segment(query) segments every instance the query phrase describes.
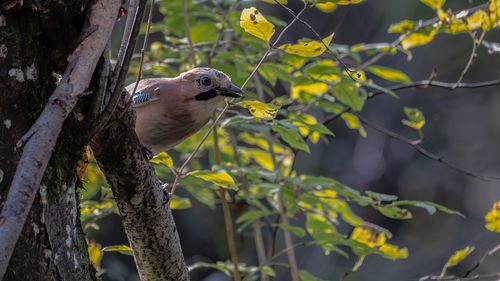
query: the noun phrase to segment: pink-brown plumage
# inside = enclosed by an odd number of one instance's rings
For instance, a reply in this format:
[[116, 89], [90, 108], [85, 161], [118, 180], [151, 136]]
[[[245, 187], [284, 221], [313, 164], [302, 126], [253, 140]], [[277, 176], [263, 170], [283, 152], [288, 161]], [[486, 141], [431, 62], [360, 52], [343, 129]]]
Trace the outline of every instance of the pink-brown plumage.
[[[241, 97], [241, 90], [233, 84], [228, 76], [222, 72], [209, 68], [195, 68], [174, 78], [161, 78], [145, 79], [140, 81], [136, 91], [137, 94], [142, 94], [144, 98], [135, 103], [137, 115], [136, 126], [136, 132], [141, 142], [146, 146], [150, 146], [154, 154], [170, 149], [200, 129], [208, 122], [216, 108], [226, 96]], [[130, 92], [134, 89], [134, 83], [126, 88]]]

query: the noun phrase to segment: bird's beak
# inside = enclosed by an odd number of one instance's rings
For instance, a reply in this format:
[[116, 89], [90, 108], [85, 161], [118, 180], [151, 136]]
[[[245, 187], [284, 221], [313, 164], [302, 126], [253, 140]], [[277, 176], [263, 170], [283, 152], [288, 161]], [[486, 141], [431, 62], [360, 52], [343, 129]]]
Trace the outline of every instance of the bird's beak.
[[215, 89], [217, 93], [221, 96], [239, 98], [243, 96], [243, 93], [241, 89], [235, 85], [234, 84], [230, 84], [232, 85], [228, 88], [222, 88], [220, 87]]

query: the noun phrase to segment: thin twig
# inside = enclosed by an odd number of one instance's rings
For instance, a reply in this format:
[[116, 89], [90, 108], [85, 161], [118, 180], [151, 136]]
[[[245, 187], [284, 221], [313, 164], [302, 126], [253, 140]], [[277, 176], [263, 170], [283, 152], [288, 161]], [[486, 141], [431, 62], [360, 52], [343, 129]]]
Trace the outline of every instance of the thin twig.
[[[413, 88], [420, 88], [418, 87], [426, 88], [430, 86], [433, 87], [446, 89], [453, 90], [457, 88], [462, 88], [471, 89], [482, 88], [500, 85], [500, 78], [498, 79], [485, 81], [472, 83], [460, 83], [458, 84], [439, 81], [429, 80], [423, 80], [414, 82], [410, 84], [395, 85], [385, 88], [392, 91], [396, 91]], [[327, 118], [322, 122], [325, 126], [326, 125], [339, 118], [343, 113], [352, 111], [351, 107], [345, 107], [342, 111]], [[379, 91], [375, 92], [369, 92], [366, 99], [370, 99], [385, 93], [384, 91]]]
[[185, 29], [185, 34], [189, 45], [191, 57], [193, 61], [193, 63], [195, 67], [197, 66], [196, 57], [196, 52], [193, 46], [193, 44], [191, 34], [189, 19], [189, 15], [188, 13], [186, 0], [182, 0], [183, 10]]
[[477, 55], [477, 46], [481, 44], [481, 42], [484, 38], [486, 31], [487, 30], [483, 30], [478, 40], [477, 36], [475, 32], [472, 36], [473, 42], [473, 47], [468, 61], [460, 76], [455, 85], [455, 86], [461, 83], [463, 79], [472, 65], [474, 59]]
[[[294, 21], [297, 20], [312, 32], [314, 35], [322, 44], [326, 49], [330, 51], [330, 52], [337, 61], [342, 65], [344, 69], [347, 73], [350, 78], [353, 79], [351, 75], [351, 72], [353, 72], [329, 47], [329, 46], [324, 43], [323, 39], [315, 29], [305, 21], [301, 19], [298, 19], [300, 13], [296, 15], [295, 14], [292, 10], [284, 5], [284, 4], [277, 0], [273, 1], [280, 6], [288, 12], [294, 19]], [[305, 1], [305, 5], [308, 9], [310, 7], [308, 1]]]
[[[288, 250], [286, 251], [288, 258], [288, 259], [290, 266], [290, 272], [292, 279], [292, 281], [299, 281], [298, 271], [297, 264], [294, 251], [294, 247], [291, 235], [290, 233], [291, 231], [287, 229], [283, 229], [283, 232], [285, 240], [285, 244]], [[289, 222], [288, 217], [286, 213], [285, 204], [282, 194], [279, 194], [279, 212], [280, 210], [282, 220], [285, 225], [289, 225]]]
[[[410, 31], [409, 31], [404, 34], [399, 36], [398, 39], [391, 43], [391, 48], [379, 53], [372, 57], [356, 68], [356, 71], [362, 70], [378, 61], [386, 55], [394, 48], [398, 46], [403, 40], [407, 38], [412, 34], [418, 31], [423, 28], [437, 23], [440, 19], [439, 16], [431, 19], [421, 22]], [[468, 13], [472, 13], [477, 10], [481, 9], [487, 6], [487, 4], [483, 4], [472, 8], [460, 11], [454, 14], [467, 12]]]
[[130, 106], [133, 102], [132, 98], [135, 94], [139, 83], [142, 78], [142, 71], [145, 53], [145, 48], [146, 50], [150, 30], [151, 28], [153, 11], [154, 9], [155, 0], [151, 0], [149, 13], [147, 27], [144, 39], [143, 46], [140, 52], [140, 59], [138, 72], [135, 84], [133, 90], [130, 94], [131, 94], [131, 97], [119, 116], [118, 120], [120, 120], [127, 111]]
[[485, 259], [491, 256], [500, 250], [500, 244], [499, 244], [485, 254], [476, 264], [465, 273], [463, 277], [467, 277], [483, 263]]
[[432, 160], [439, 162], [452, 169], [460, 173], [480, 180], [487, 181], [496, 181], [500, 180], [500, 178], [496, 177], [487, 176], [481, 175], [466, 169], [460, 167], [448, 161], [437, 155], [430, 152], [419, 145], [419, 140], [411, 140], [403, 136], [388, 130], [368, 120], [357, 114], [356, 114], [359, 119], [363, 123], [384, 134], [388, 136], [398, 140], [411, 146], [416, 149], [419, 153]]
[[131, 1], [130, 5], [130, 15], [127, 19], [126, 26], [122, 39], [122, 42], [120, 50], [119, 57], [114, 69], [113, 74], [108, 81], [106, 93], [109, 97], [107, 104], [97, 120], [88, 125], [90, 129], [90, 135], [93, 135], [104, 128], [115, 111], [119, 98], [123, 92], [123, 87], [135, 46], [140, 29], [142, 19], [147, 1], [148, 0]]
[[[230, 210], [226, 198], [226, 190], [221, 187], [219, 189], [223, 210], [225, 224], [226, 236], [230, 253], [234, 268], [234, 277], [235, 281], [240, 281], [241, 279], [238, 266], [238, 253], [236, 249], [235, 241], [234, 240], [233, 227], [232, 223]], [[213, 131], [214, 142], [215, 158], [216, 165], [221, 165], [220, 156], [220, 152], [218, 138], [217, 127], [215, 127]]]
[[436, 281], [468, 281], [479, 280], [483, 281], [490, 280], [498, 280], [500, 277], [500, 272], [496, 273], [488, 274], [480, 274], [469, 277], [444, 276], [443, 277], [437, 276], [425, 276], [417, 280], [420, 281], [425, 281], [429, 280]]

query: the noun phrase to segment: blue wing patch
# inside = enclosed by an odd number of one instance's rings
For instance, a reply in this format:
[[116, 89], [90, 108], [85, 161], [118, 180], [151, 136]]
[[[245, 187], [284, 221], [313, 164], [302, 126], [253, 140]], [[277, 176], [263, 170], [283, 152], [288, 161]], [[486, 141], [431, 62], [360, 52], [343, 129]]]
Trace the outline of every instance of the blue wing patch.
[[135, 105], [140, 104], [156, 100], [159, 98], [155, 97], [154, 97], [147, 93], [143, 92], [137, 92], [132, 98]]

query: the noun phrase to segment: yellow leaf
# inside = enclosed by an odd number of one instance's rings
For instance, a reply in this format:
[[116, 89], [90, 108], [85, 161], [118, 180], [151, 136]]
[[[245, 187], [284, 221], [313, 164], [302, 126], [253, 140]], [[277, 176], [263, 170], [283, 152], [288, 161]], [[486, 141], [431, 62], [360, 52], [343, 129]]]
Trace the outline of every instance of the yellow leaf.
[[92, 263], [96, 269], [96, 270], [100, 270], [100, 263], [102, 258], [101, 245], [94, 243], [89, 243], [88, 248], [89, 258]]
[[440, 277], [444, 276], [448, 267], [451, 267], [456, 265], [467, 257], [475, 248], [472, 246], [467, 246], [467, 247], [461, 250], [456, 251], [448, 260], [446, 264], [444, 266], [441, 273]]
[[225, 171], [217, 172], [205, 170], [199, 170], [188, 173], [188, 174], [202, 179], [208, 181], [210, 181], [216, 185], [225, 188], [236, 190], [238, 189], [233, 178], [226, 172]]
[[239, 103], [239, 105], [248, 109], [252, 115], [258, 118], [267, 119], [265, 120], [270, 120], [275, 118], [281, 105], [279, 103], [271, 104], [267, 104], [257, 101], [244, 101]]
[[486, 224], [485, 226], [488, 230], [496, 232], [500, 232], [500, 201], [496, 202], [495, 202], [493, 206], [490, 211], [489, 211], [485, 217]]
[[392, 24], [389, 28], [388, 32], [391, 33], [400, 33], [413, 30], [415, 28], [416, 24], [417, 23], [408, 20], [404, 20], [398, 23]]
[[421, 2], [422, 2], [434, 9], [438, 9], [442, 7], [445, 2], [445, 0], [421, 0]]
[[116, 251], [122, 254], [129, 255], [133, 256], [133, 253], [130, 247], [125, 245], [115, 245], [113, 246], [109, 246], [102, 249], [102, 251]]
[[335, 1], [340, 5], [344, 5], [357, 4], [362, 2], [365, 0], [337, 0], [339, 1]]
[[328, 90], [328, 85], [325, 83], [320, 82], [316, 82], [314, 83], [302, 85], [293, 85], [291, 88], [291, 99], [295, 99], [299, 98], [299, 95], [301, 91], [303, 91], [308, 94], [311, 94], [318, 95], [322, 94]]
[[171, 198], [170, 207], [172, 209], [184, 209], [189, 208], [192, 206], [191, 202], [189, 198], [182, 198], [175, 195]]
[[378, 249], [382, 252], [388, 256], [393, 259], [399, 259], [403, 258], [403, 259], [408, 257], [408, 252], [407, 248], [405, 248], [399, 249], [397, 246], [389, 244], [384, 244]]
[[[269, 151], [269, 140], [262, 137], [255, 136], [248, 133], [242, 133], [237, 137], [241, 140], [249, 144], [257, 145], [258, 146], [263, 149], [267, 151]], [[280, 153], [280, 154], [284, 152], [284, 150], [281, 146], [274, 144], [273, 149], [275, 153]]]
[[331, 12], [335, 10], [337, 6], [338, 5], [332, 2], [323, 2], [325, 3], [320, 3], [316, 4], [316, 7], [320, 10], [327, 13]]
[[437, 29], [432, 29], [431, 31], [427, 32], [416, 32], [412, 34], [402, 41], [401, 44], [404, 50], [417, 46], [426, 44], [431, 41], [432, 41], [434, 37], [437, 32]]
[[274, 25], [265, 19], [265, 18], [255, 7], [251, 7], [243, 10], [240, 19], [240, 26], [247, 32], [263, 40], [267, 41], [271, 38], [275, 31]]
[[150, 162], [156, 163], [159, 164], [163, 164], [169, 167], [173, 167], [173, 161], [171, 157], [165, 152], [161, 152], [150, 160]]
[[398, 70], [380, 66], [372, 66], [367, 69], [374, 74], [382, 78], [390, 81], [401, 82], [407, 84], [411, 83], [411, 81], [409, 77], [404, 73]]
[[341, 116], [349, 128], [353, 129], [357, 129], [362, 137], [366, 137], [368, 135], [367, 134], [364, 128], [361, 124], [357, 116], [351, 113], [347, 112], [346, 112], [341, 115]]
[[324, 45], [320, 42], [307, 39], [298, 40], [300, 41], [294, 45], [290, 44], [286, 44], [279, 47], [281, 49], [289, 53], [299, 55], [305, 57], [315, 57], [321, 55], [326, 49], [325, 45], [329, 45], [333, 37], [334, 33], [322, 39]]
[[375, 229], [363, 226], [358, 226], [360, 227], [355, 227], [352, 233], [351, 234], [350, 239], [354, 240], [367, 245], [370, 247], [375, 247], [380, 246], [384, 244], [386, 240], [385, 234], [382, 232]]
[[247, 151], [248, 155], [254, 159], [257, 163], [266, 169], [270, 170], [274, 170], [274, 165], [270, 154], [260, 150], [256, 149], [248, 149]]

